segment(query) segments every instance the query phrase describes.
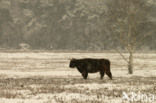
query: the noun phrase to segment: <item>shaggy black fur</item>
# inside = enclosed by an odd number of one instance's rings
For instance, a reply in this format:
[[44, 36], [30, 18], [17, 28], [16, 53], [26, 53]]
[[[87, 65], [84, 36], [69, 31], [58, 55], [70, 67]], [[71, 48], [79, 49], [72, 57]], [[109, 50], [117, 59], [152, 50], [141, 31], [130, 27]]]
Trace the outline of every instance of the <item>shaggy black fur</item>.
[[89, 58], [85, 58], [83, 59], [72, 59], [70, 62], [69, 67], [72, 68], [77, 68], [77, 69], [82, 75], [84, 79], [87, 79], [88, 75], [88, 73], [93, 73], [100, 72], [101, 78], [102, 80], [103, 78], [105, 73], [107, 74], [110, 79], [112, 79], [112, 74], [110, 68], [110, 61], [107, 59], [95, 59]]

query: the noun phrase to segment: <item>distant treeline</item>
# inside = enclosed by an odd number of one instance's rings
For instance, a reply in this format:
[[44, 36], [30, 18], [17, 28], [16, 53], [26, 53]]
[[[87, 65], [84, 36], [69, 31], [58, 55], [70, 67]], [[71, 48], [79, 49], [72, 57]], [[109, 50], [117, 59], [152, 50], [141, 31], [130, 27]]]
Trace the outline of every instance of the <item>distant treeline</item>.
[[[109, 11], [107, 3], [108, 0], [0, 0], [0, 48], [4, 48], [19, 49], [23, 48], [32, 49], [60, 50], [111, 50], [115, 48], [123, 48], [120, 43], [116, 38], [118, 32], [109, 28], [115, 24], [113, 22], [109, 22], [108, 18], [110, 18]], [[142, 40], [142, 44], [137, 48], [138, 50], [142, 49], [149, 50], [156, 50], [156, 32], [153, 31], [156, 29], [156, 2], [147, 2], [151, 9], [147, 13], [151, 15], [143, 15], [148, 17], [150, 21], [141, 25], [144, 25], [142, 31], [146, 31], [150, 30], [152, 34], [146, 37]], [[111, 0], [112, 3], [116, 0]]]

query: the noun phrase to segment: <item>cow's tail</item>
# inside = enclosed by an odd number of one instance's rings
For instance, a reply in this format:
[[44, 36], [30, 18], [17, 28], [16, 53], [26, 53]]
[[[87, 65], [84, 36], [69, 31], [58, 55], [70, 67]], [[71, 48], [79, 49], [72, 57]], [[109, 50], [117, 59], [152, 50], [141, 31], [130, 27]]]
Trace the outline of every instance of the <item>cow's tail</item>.
[[111, 63], [108, 59], [108, 65], [107, 63], [108, 68], [108, 72], [109, 70], [111, 73], [110, 67]]
[[111, 64], [112, 63], [108, 60], [106, 60], [107, 69], [106, 70], [106, 74], [110, 77], [108, 78], [112, 79], [112, 75], [110, 66]]

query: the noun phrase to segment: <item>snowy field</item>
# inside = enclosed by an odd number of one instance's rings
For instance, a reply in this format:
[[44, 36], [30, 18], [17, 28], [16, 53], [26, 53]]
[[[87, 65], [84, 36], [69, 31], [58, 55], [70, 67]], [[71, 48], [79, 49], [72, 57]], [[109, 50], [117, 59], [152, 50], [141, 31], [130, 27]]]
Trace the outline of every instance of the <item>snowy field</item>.
[[[123, 92], [127, 93], [130, 98], [132, 92], [138, 94], [143, 94], [147, 96], [147, 102], [146, 98], [137, 100], [132, 102], [131, 103], [156, 103], [156, 53], [136, 53], [134, 56], [134, 74], [130, 76], [127, 72], [127, 67], [126, 63], [119, 54], [115, 53], [54, 53], [44, 52], [40, 53], [0, 53], [0, 103], [129, 103], [131, 102], [128, 100], [123, 100]], [[100, 81], [100, 77], [99, 73], [89, 74], [88, 80], [83, 80], [80, 73], [76, 69], [72, 69], [67, 66], [69, 66], [69, 62], [71, 58], [106, 58], [110, 59], [111, 63], [111, 69], [113, 77], [113, 80], [111, 80], [105, 75], [104, 79]], [[155, 96], [153, 101], [149, 101], [149, 98], [153, 98], [150, 96]], [[124, 54], [124, 55], [128, 57], [128, 54]]]

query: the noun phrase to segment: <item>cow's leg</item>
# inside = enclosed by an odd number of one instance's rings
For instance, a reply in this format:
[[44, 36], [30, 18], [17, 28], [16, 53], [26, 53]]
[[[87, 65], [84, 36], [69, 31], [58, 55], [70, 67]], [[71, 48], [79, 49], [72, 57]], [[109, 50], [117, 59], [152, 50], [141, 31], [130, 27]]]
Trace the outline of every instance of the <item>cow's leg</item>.
[[106, 71], [106, 73], [111, 80], [112, 78], [112, 73], [110, 71]]
[[101, 80], [102, 78], [103, 80], [104, 75], [104, 71], [100, 71]]
[[82, 72], [82, 75], [84, 79], [87, 79], [88, 75], [88, 73], [89, 72], [86, 71]]

